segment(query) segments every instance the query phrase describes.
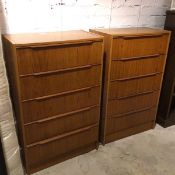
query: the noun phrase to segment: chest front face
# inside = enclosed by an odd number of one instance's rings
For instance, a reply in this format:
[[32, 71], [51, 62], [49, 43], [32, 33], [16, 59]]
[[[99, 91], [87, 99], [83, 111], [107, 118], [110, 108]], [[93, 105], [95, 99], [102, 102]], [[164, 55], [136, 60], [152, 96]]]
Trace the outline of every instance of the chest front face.
[[159, 31], [147, 29], [101, 29], [93, 32], [101, 33], [106, 37], [105, 52], [107, 65], [105, 71], [106, 77], [105, 81], [106, 87], [103, 94], [104, 96], [103, 110], [104, 126], [103, 130], [104, 134], [101, 142], [106, 143], [123, 138], [136, 133], [150, 129], [154, 127], [157, 108], [165, 65], [169, 40], [169, 34], [164, 34]]
[[[100, 109], [100, 104], [102, 77], [102, 75], [103, 40], [101, 36], [93, 38], [94, 34], [88, 34], [92, 37], [88, 38], [87, 37], [87, 32], [81, 33], [77, 32], [71, 33], [68, 34], [73, 37], [74, 41], [61, 41], [57, 43], [47, 42], [48, 43], [27, 44], [25, 39], [25, 45], [13, 46], [15, 51], [12, 55], [10, 50], [6, 51], [10, 56], [7, 58], [9, 62], [10, 74], [12, 82], [11, 84], [14, 88], [13, 93], [18, 95], [13, 98], [16, 103], [15, 110], [21, 111], [18, 114], [18, 123], [22, 139], [25, 161], [27, 173], [32, 173], [66, 159], [88, 151], [97, 148], [98, 144]], [[14, 65], [16, 71], [13, 71], [12, 66]], [[69, 39], [67, 34], [65, 39]], [[40, 34], [38, 38], [42, 39]], [[18, 38], [15, 39], [19, 42]], [[77, 40], [75, 39], [77, 34]]]

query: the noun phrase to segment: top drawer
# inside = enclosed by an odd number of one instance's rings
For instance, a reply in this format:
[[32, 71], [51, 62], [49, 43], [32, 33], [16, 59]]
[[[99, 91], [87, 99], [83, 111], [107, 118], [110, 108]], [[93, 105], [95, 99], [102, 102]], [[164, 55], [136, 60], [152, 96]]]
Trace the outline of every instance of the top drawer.
[[91, 43], [76, 44], [72, 45], [54, 46], [41, 46], [32, 48], [28, 48], [18, 49], [17, 52], [17, 58], [19, 70], [19, 74], [22, 75], [30, 74], [40, 72], [44, 72], [58, 70], [62, 69], [69, 68], [86, 65], [91, 64], [91, 65], [96, 64], [101, 64], [102, 60], [103, 43], [101, 42], [89, 42]]
[[128, 37], [124, 37], [116, 39], [113, 40], [113, 46], [112, 55], [112, 59], [118, 59], [134, 57], [146, 56], [150, 55], [159, 54], [165, 54], [166, 52], [167, 45], [168, 39], [168, 35], [161, 35], [159, 36], [144, 36]]

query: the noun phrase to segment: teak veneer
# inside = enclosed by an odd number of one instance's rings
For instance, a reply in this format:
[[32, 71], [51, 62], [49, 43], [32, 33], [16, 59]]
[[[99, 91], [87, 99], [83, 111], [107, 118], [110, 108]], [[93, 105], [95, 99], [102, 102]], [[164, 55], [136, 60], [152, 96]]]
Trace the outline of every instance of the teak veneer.
[[149, 129], [154, 128], [155, 124], [157, 109], [160, 93], [162, 81], [170, 37], [170, 32], [164, 30], [145, 28], [125, 28], [115, 29], [92, 29], [89, 31], [104, 36], [104, 46], [105, 54], [104, 59], [103, 82], [102, 110], [100, 139], [103, 144], [129, 136]]
[[3, 46], [8, 75], [15, 114], [19, 131], [20, 144], [21, 144], [26, 172], [30, 174], [54, 164], [67, 159], [86, 152], [98, 147], [99, 140], [100, 99], [101, 95], [103, 48], [103, 37], [98, 35], [89, 33], [84, 31], [69, 31], [67, 32], [29, 34], [25, 34], [3, 35]]

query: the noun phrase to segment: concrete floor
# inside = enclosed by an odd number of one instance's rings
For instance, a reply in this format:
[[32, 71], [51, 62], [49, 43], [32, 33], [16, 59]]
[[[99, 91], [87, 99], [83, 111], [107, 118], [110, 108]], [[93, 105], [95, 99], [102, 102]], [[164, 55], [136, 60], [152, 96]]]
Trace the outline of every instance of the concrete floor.
[[165, 129], [157, 125], [155, 129], [123, 139], [100, 147], [98, 151], [95, 150], [91, 152], [69, 160], [34, 174], [35, 175], [175, 175], [175, 126], [171, 127]]

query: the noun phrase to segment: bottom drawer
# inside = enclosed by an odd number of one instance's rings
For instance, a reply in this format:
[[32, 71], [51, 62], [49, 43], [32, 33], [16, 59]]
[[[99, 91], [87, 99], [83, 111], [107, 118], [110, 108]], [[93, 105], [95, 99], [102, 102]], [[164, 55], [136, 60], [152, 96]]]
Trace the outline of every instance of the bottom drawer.
[[78, 110], [61, 115], [54, 118], [51, 117], [51, 118], [46, 119], [37, 121], [31, 124], [25, 126], [25, 129], [27, 144], [29, 144], [46, 139], [56, 136], [60, 134], [68, 132], [81, 128], [95, 124], [99, 122], [99, 119], [100, 111], [99, 107], [87, 107], [89, 108], [84, 108], [80, 110]]
[[27, 159], [27, 163], [30, 170], [38, 168], [55, 161], [55, 159], [59, 159], [60, 157], [65, 155], [65, 157], [75, 150], [80, 149], [83, 147], [85, 147], [90, 144], [94, 143], [98, 141], [98, 127], [96, 126], [93, 126], [85, 128], [82, 130], [78, 130], [74, 133], [66, 134], [60, 137], [57, 137], [40, 142], [30, 147], [26, 147]]
[[133, 127], [123, 130], [116, 132], [106, 136], [105, 140], [103, 140], [103, 143], [107, 143], [121, 139], [135, 134], [143, 132], [150, 129], [154, 128], [155, 124], [155, 122], [148, 122], [150, 123], [146, 123], [142, 125], [140, 125]]
[[111, 134], [118, 131], [123, 130], [139, 125], [149, 122], [154, 121], [155, 119], [156, 112], [156, 108], [152, 108], [150, 109], [144, 110], [144, 109], [137, 112], [138, 113], [133, 113], [119, 117], [111, 117], [107, 118], [106, 135]]
[[154, 91], [154, 92], [150, 92], [145, 94], [142, 94], [135, 96], [132, 97], [119, 99], [109, 100], [107, 107], [107, 114], [108, 116], [113, 115], [119, 114], [119, 115], [130, 112], [154, 106], [156, 106], [158, 101], [160, 91]]

